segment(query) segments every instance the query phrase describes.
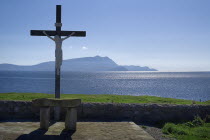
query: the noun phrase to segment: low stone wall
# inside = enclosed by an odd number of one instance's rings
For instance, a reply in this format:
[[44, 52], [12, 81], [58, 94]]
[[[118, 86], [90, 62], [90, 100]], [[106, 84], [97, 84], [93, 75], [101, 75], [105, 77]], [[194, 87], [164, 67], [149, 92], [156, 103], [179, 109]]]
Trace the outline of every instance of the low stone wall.
[[[125, 120], [132, 121], [139, 123], [147, 123], [154, 124], [168, 122], [179, 122], [191, 120], [197, 115], [204, 117], [207, 115], [210, 115], [210, 105], [182, 105], [160, 104], [127, 104], [105, 103], [83, 103], [78, 109], [78, 117], [80, 121], [87, 120], [110, 121], [121, 121]], [[39, 108], [32, 106], [32, 102], [22, 101], [0, 101], [0, 120], [22, 119], [29, 120], [39, 120]], [[62, 109], [62, 116], [64, 119], [65, 109]], [[51, 109], [51, 118], [53, 115], [53, 109]]]

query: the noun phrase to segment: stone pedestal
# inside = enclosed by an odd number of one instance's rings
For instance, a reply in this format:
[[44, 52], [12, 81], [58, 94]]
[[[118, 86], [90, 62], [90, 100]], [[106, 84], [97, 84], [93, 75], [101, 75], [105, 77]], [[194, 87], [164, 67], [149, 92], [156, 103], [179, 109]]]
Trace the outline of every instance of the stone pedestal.
[[60, 111], [61, 107], [67, 108], [67, 111], [65, 121], [65, 130], [76, 130], [77, 115], [77, 111], [76, 107], [78, 107], [81, 103], [81, 99], [48, 99], [42, 98], [44, 99], [36, 99], [32, 101], [34, 106], [36, 106], [40, 107], [40, 128], [42, 129], [46, 129], [46, 131], [49, 127], [50, 117], [50, 107], [54, 107], [54, 118], [56, 121], [60, 120]]
[[75, 108], [67, 108], [67, 111], [65, 119], [65, 130], [76, 130], [77, 115], [77, 109]]
[[47, 131], [49, 127], [50, 115], [50, 107], [41, 107], [40, 110], [40, 128], [42, 129], [46, 129]]

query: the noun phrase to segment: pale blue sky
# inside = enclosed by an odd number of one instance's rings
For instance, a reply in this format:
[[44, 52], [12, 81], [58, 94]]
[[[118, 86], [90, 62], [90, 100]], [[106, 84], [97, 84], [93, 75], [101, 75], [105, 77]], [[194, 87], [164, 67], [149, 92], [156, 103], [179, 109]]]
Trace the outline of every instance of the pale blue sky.
[[62, 4], [62, 14], [63, 30], [87, 30], [87, 38], [70, 38], [64, 41], [63, 46], [64, 59], [101, 55], [109, 57], [119, 64], [124, 65], [132, 65], [147, 66], [159, 69], [161, 71], [210, 71], [210, 0], [47, 0], [1, 0], [0, 5], [0, 63], [9, 63], [23, 65], [31, 65], [46, 61], [50, 61], [54, 60], [54, 43], [46, 37], [38, 37], [30, 36], [30, 29], [38, 30], [39, 29], [54, 30], [56, 4]]

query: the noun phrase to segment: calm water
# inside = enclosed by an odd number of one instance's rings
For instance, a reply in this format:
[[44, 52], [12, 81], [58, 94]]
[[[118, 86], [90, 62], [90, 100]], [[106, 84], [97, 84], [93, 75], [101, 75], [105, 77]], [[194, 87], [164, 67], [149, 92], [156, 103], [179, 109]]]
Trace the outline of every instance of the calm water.
[[[72, 94], [107, 94], [130, 95], [151, 95], [155, 96], [175, 98], [195, 100], [210, 100], [210, 72], [96, 72], [98, 73], [90, 72], [62, 72], [61, 89], [61, 93]], [[54, 72], [10, 72], [0, 71], [0, 93], [13, 92], [26, 92], [45, 93], [54, 94]]]

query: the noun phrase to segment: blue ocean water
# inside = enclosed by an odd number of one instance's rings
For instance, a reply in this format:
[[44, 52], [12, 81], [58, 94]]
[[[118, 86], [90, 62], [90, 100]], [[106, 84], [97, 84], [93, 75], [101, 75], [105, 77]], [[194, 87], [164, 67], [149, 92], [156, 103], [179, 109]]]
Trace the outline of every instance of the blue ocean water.
[[[154, 96], [174, 98], [196, 100], [201, 100], [203, 101], [210, 100], [210, 72], [62, 72], [61, 79], [61, 93], [70, 94], [106, 94], [129, 95], [150, 95]], [[28, 93], [26, 92], [41, 93], [45, 93], [54, 94], [54, 72], [30, 72], [16, 71], [18, 72], [10, 71], [0, 71], [0, 93], [15, 92]]]

